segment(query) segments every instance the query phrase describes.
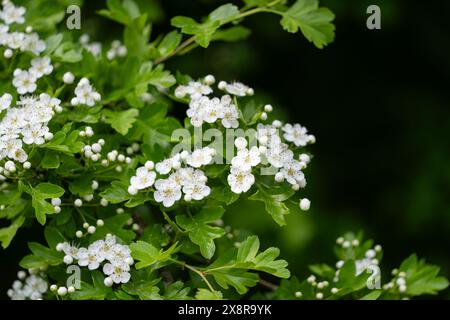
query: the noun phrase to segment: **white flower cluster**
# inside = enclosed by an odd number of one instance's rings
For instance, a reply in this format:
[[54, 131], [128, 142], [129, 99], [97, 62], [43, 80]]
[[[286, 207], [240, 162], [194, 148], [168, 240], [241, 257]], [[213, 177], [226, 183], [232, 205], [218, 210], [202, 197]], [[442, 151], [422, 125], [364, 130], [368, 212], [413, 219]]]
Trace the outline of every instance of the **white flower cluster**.
[[28, 275], [25, 271], [19, 271], [17, 275], [19, 280], [14, 281], [12, 288], [7, 291], [7, 295], [13, 300], [24, 300], [28, 299], [33, 300], [42, 300], [42, 295], [46, 293], [48, 289], [48, 283], [40, 275], [36, 274], [32, 274]]
[[[154, 185], [155, 190], [154, 195], [154, 200], [161, 203], [166, 207], [170, 207], [184, 195], [184, 201], [201, 200], [210, 194], [211, 190], [206, 184], [207, 178], [202, 170], [198, 169], [202, 166], [210, 164], [215, 153], [214, 149], [205, 146], [204, 148], [195, 150], [191, 153], [184, 151], [160, 162], [155, 165], [152, 161], [147, 161], [144, 166], [137, 169], [135, 176], [131, 177], [128, 192], [133, 195], [140, 190], [148, 188]], [[161, 175], [171, 174], [166, 178], [156, 179], [156, 171]]]
[[[102, 147], [105, 143], [105, 139], [99, 139], [99, 140], [91, 145], [85, 145], [82, 150], [82, 153], [84, 153], [84, 156], [91, 159], [91, 160], [95, 162], [101, 159], [101, 155]], [[82, 130], [80, 133], [83, 132]]]
[[[373, 248], [369, 249], [365, 252], [365, 257], [361, 259], [355, 261], [355, 265], [356, 275], [359, 275], [367, 269], [373, 266], [379, 266], [379, 259], [381, 254], [382, 248], [380, 245], [375, 245]], [[360, 245], [359, 239], [347, 240], [343, 237], [339, 237], [336, 241], [336, 243], [346, 250], [352, 250]], [[339, 278], [339, 269], [344, 265], [344, 261], [339, 260], [336, 264], [337, 271], [335, 275], [335, 282], [337, 282]]]
[[251, 96], [254, 94], [254, 90], [246, 85], [240, 82], [236, 82], [228, 83], [224, 81], [220, 81], [218, 85], [218, 88], [228, 93], [233, 95], [242, 97], [245, 96]]
[[232, 158], [231, 163], [230, 173], [227, 178], [228, 184], [230, 185], [232, 192], [239, 194], [248, 191], [255, 182], [255, 177], [251, 172], [252, 168], [258, 165], [261, 161], [261, 154], [259, 148], [255, 146], [247, 150], [247, 141], [244, 137], [240, 137], [235, 140], [235, 145], [238, 151], [236, 156]]
[[10, 32], [10, 27], [14, 24], [22, 24], [26, 22], [24, 16], [26, 11], [24, 7], [18, 7], [8, 0], [2, 0], [3, 7], [0, 11], [0, 20], [4, 22], [0, 24], [0, 46], [6, 46], [7, 48], [4, 52], [4, 58], [11, 58], [13, 54], [13, 50], [28, 51], [38, 55], [46, 49], [46, 46], [44, 41], [40, 39], [37, 33], [32, 33], [32, 28], [28, 26], [26, 29], [26, 33], [14, 31]]
[[213, 89], [209, 86], [215, 82], [214, 76], [208, 75], [202, 81], [191, 81], [185, 86], [181, 85], [176, 88], [175, 93], [176, 97], [182, 98], [189, 94], [190, 100], [189, 108], [187, 111], [187, 115], [190, 119], [192, 125], [199, 128], [204, 123], [214, 123], [219, 120], [225, 128], [236, 128], [240, 126], [238, 120], [239, 116], [238, 111], [236, 106], [229, 95], [225, 95], [220, 98], [215, 97], [211, 98], [207, 96], [213, 92]]
[[71, 99], [71, 103], [73, 106], [82, 105], [86, 105], [90, 107], [94, 106], [96, 102], [101, 101], [101, 96], [93, 87], [90, 82], [87, 78], [82, 78], [78, 83], [75, 89], [75, 95], [77, 96]]
[[394, 269], [393, 271], [392, 269], [392, 275], [395, 276], [394, 279], [384, 285], [383, 288], [385, 290], [397, 289], [399, 293], [404, 293], [406, 292], [408, 287], [407, 286], [406, 280], [407, 274], [402, 271], [400, 273], [398, 269]]
[[19, 94], [33, 93], [37, 88], [37, 80], [45, 75], [49, 75], [53, 70], [53, 66], [51, 65], [51, 61], [49, 57], [44, 57], [40, 58], [34, 58], [31, 62], [31, 66], [28, 70], [16, 69], [13, 74], [13, 79], [12, 83], [14, 87], [16, 87]]
[[12, 101], [8, 94], [2, 95], [3, 100], [6, 95], [7, 104], [2, 104], [2, 108], [6, 106], [7, 111], [0, 123], [0, 159], [7, 157], [18, 161], [22, 163], [27, 160], [27, 154], [23, 149], [23, 144], [31, 145], [35, 144], [40, 145], [53, 138], [53, 134], [49, 130], [47, 125], [55, 113], [61, 110], [60, 104], [61, 100], [54, 98], [43, 92], [39, 97], [32, 96], [22, 97], [17, 103], [17, 107], [13, 108], [9, 108], [8, 104]]
[[294, 159], [294, 152], [290, 149], [288, 144], [282, 142], [279, 132], [279, 128], [282, 124], [278, 121], [274, 121], [271, 125], [258, 124], [257, 129], [257, 139], [260, 145], [260, 150], [262, 150], [268, 163], [275, 168], [278, 169], [275, 175], [275, 181], [279, 182], [286, 181], [290, 184], [294, 190], [305, 187], [306, 183], [305, 177], [302, 171], [310, 161], [310, 157], [306, 154], [300, 154], [299, 160]]
[[75, 259], [79, 266], [86, 267], [90, 270], [97, 270], [104, 262], [102, 269], [104, 274], [107, 276], [104, 280], [105, 285], [110, 286], [114, 283], [118, 284], [123, 283], [127, 283], [130, 279], [130, 267], [135, 262], [131, 256], [131, 252], [128, 246], [117, 243], [115, 235], [107, 234], [105, 240], [98, 240], [89, 245], [87, 248], [81, 247], [79, 248], [66, 242], [60, 243], [56, 246], [57, 251], [62, 251], [66, 254], [63, 261], [67, 264], [72, 264]]
[[83, 48], [90, 52], [93, 56], [98, 57], [101, 55], [102, 51], [102, 44], [99, 42], [90, 42], [90, 37], [88, 34], [84, 34], [80, 36], [79, 41]]
[[111, 48], [107, 51], [106, 56], [108, 60], [112, 60], [116, 58], [117, 57], [125, 57], [127, 54], [127, 48], [118, 40], [114, 40], [111, 44]]

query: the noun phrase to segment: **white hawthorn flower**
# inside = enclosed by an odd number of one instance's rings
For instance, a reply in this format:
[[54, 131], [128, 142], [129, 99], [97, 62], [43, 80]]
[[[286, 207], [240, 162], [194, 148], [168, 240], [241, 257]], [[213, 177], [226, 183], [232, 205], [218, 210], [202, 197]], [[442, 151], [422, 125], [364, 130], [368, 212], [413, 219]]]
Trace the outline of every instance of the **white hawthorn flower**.
[[132, 186], [138, 190], [141, 190], [149, 187], [152, 186], [155, 181], [156, 175], [155, 171], [150, 171], [144, 167], [139, 167], [136, 172], [136, 176], [131, 177], [130, 181], [131, 185]]
[[104, 259], [98, 254], [98, 250], [95, 250], [95, 245], [93, 248], [89, 247], [89, 249], [84, 248], [80, 248], [77, 255], [78, 263], [79, 266], [87, 266], [89, 270], [94, 270], [98, 268], [99, 268], [100, 264]]
[[187, 164], [195, 168], [198, 168], [204, 165], [207, 165], [211, 163], [212, 159], [213, 152], [214, 149], [207, 147], [193, 151], [191, 155], [189, 155], [186, 161]]
[[95, 90], [92, 86], [87, 78], [82, 78], [77, 85], [75, 89], [75, 93], [76, 97], [71, 100], [72, 105], [86, 105], [91, 107], [95, 105], [95, 103], [101, 100], [101, 97], [99, 93], [95, 91]]
[[253, 95], [253, 89], [247, 86], [240, 82], [226, 83], [228, 82], [222, 81], [218, 84], [219, 89], [223, 90], [230, 94], [237, 96], [240, 96]]
[[154, 197], [155, 201], [160, 202], [166, 207], [171, 207], [176, 201], [180, 200], [181, 196], [181, 192], [180, 187], [172, 181], [167, 179], [160, 179], [155, 182], [155, 186], [156, 190], [154, 193]]
[[8, 2], [3, 6], [3, 10], [0, 11], [0, 17], [4, 22], [7, 25], [15, 23], [19, 24], [23, 24], [25, 21], [24, 15], [26, 11], [27, 10], [23, 7], [18, 7], [14, 6], [14, 4], [10, 2]]
[[232, 192], [239, 194], [248, 191], [254, 183], [255, 181], [254, 175], [253, 175], [248, 171], [242, 171], [237, 168], [233, 167], [231, 167], [230, 173], [227, 178], [228, 184], [230, 185]]
[[4, 110], [9, 108], [11, 104], [13, 98], [11, 94], [7, 93], [4, 93], [0, 98], [0, 112]]
[[282, 128], [284, 132], [283, 136], [286, 141], [293, 142], [297, 147], [301, 146], [305, 146], [308, 144], [309, 140], [309, 136], [307, 133], [307, 129], [299, 124], [295, 124], [293, 125], [289, 124], [285, 124]]
[[109, 276], [113, 281], [113, 282], [117, 284], [122, 283], [126, 283], [130, 280], [131, 276], [129, 272], [130, 268], [128, 264], [124, 263], [121, 263], [116, 262], [112, 263], [106, 263], [103, 267], [103, 271], [105, 275]]
[[35, 76], [37, 78], [39, 78], [45, 75], [50, 75], [53, 70], [53, 66], [51, 65], [51, 61], [49, 57], [44, 57], [40, 58], [35, 58], [31, 60], [31, 66], [29, 70], [29, 72]]
[[280, 172], [282, 172], [283, 176], [287, 182], [293, 185], [297, 184], [303, 180], [305, 179], [303, 172], [301, 171], [302, 167], [302, 163], [296, 160], [292, 160], [286, 163], [285, 163], [283, 167]]
[[192, 199], [197, 200], [201, 200], [209, 195], [211, 191], [210, 187], [204, 184], [200, 183], [192, 183], [184, 186], [182, 190], [187, 195]]
[[250, 171], [252, 167], [257, 166], [261, 161], [259, 148], [255, 146], [250, 149], [251, 150], [246, 149], [242, 149], [237, 152], [237, 156], [236, 156], [232, 159], [231, 164], [232, 166], [237, 168], [242, 171]]
[[13, 74], [14, 77], [12, 82], [14, 87], [16, 87], [19, 94], [33, 93], [36, 89], [37, 88], [36, 81], [37, 79], [35, 75], [28, 71], [19, 69], [16, 69]]

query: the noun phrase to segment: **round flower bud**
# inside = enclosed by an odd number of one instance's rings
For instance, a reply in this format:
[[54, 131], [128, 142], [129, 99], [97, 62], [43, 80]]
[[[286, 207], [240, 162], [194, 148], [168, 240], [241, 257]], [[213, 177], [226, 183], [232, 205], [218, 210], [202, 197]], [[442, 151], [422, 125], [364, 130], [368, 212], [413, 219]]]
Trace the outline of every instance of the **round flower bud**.
[[138, 189], [131, 185], [128, 187], [128, 193], [131, 195], [136, 195], [138, 193]]
[[125, 156], [123, 154], [119, 154], [117, 158], [118, 161], [120, 162], [124, 162], [125, 160]]
[[10, 49], [6, 49], [4, 52], [3, 57], [4, 55], [4, 58], [8, 59], [12, 57], [13, 55], [13, 51]]
[[239, 137], [237, 138], [236, 138], [234, 143], [237, 149], [240, 150], [245, 149], [247, 146], [247, 140], [243, 137]]
[[92, 156], [90, 157], [92, 161], [96, 162], [97, 161], [98, 161], [100, 156], [98, 155], [100, 154], [92, 154], [94, 155], [90, 155]]
[[193, 198], [189, 195], [187, 193], [184, 197], [184, 199], [186, 202], [190, 202], [192, 199]]
[[225, 81], [220, 81], [218, 85], [218, 87], [220, 90], [224, 90], [226, 88], [227, 84]]
[[149, 170], [150, 170], [154, 169], [154, 165], [155, 166], [153, 161], [146, 161], [145, 164], [145, 168]]
[[302, 292], [300, 291], [296, 291], [295, 293], [295, 297], [299, 298], [302, 297]]
[[351, 245], [352, 244], [348, 241], [344, 241], [342, 244], [342, 247], [345, 248], [349, 248]]
[[58, 243], [56, 246], [56, 250], [59, 252], [63, 251], [64, 245], [63, 243]]
[[78, 230], [78, 232], [77, 230], [75, 234], [77, 238], [81, 238], [83, 236], [83, 232], [80, 230]]
[[352, 239], [352, 246], [356, 246], [354, 247], [359, 246], [359, 240], [358, 239], [354, 239], [353, 241]]
[[178, 161], [174, 161], [172, 165], [172, 168], [176, 170], [180, 168], [181, 167], [181, 163]]
[[110, 277], [106, 277], [104, 280], [104, 285], [108, 287], [111, 287], [113, 285], [113, 281]]
[[292, 190], [297, 191], [301, 188], [300, 187], [299, 184], [294, 184], [291, 186]]
[[22, 270], [17, 273], [17, 277], [22, 280], [26, 278], [26, 272]]
[[54, 292], [58, 289], [57, 285], [53, 284], [50, 286], [50, 291]]
[[308, 140], [308, 141], [310, 144], [314, 144], [316, 141], [316, 139], [314, 135], [309, 135]]
[[403, 293], [406, 292], [407, 288], [407, 286], [405, 285], [400, 285], [399, 288], [399, 292]]
[[246, 94], [250, 96], [254, 95], [254, 89], [253, 88], [249, 88], [248, 90], [247, 88]]
[[67, 290], [68, 290], [68, 293], [74, 293], [75, 291], [75, 287], [73, 286], [69, 286]]
[[88, 233], [91, 234], [95, 233], [96, 229], [96, 227], [94, 226], [89, 226], [87, 230]]
[[282, 172], [278, 172], [276, 173], [274, 178], [276, 182], [283, 182], [284, 180], [284, 174]]
[[80, 131], [79, 134], [80, 138], [81, 137], [87, 136], [86, 135], [85, 131]]
[[88, 202], [92, 200], [93, 200], [94, 196], [93, 194], [89, 194], [84, 196], [83, 195], [83, 199], [87, 201]]
[[134, 231], [138, 231], [140, 228], [138, 224], [134, 223], [132, 226], [132, 228]]
[[104, 221], [102, 219], [98, 219], [96, 223], [98, 227], [100, 227], [104, 226]]
[[273, 110], [273, 109], [272, 105], [268, 104], [264, 106], [264, 111], [267, 112], [272, 112]]
[[63, 110], [64, 109], [60, 106], [55, 106], [55, 108], [54, 108], [56, 113], [61, 113]]
[[342, 244], [344, 242], [344, 238], [342, 237], [340, 237], [336, 239], [336, 243], [338, 244]]
[[303, 153], [299, 155], [299, 160], [307, 164], [310, 162], [310, 156], [307, 154]]
[[74, 75], [70, 72], [66, 72], [65, 74], [64, 72], [63, 78], [63, 82], [66, 84], [71, 84], [73, 83], [75, 79]]
[[128, 265], [132, 265], [134, 262], [133, 258], [129, 257], [128, 256], [125, 260], [125, 261]]
[[27, 161], [23, 163], [23, 168], [26, 169], [30, 169], [31, 167], [31, 163], [28, 161]]
[[85, 222], [83, 224], [83, 228], [87, 229], [89, 227], [89, 223]]
[[344, 266], [344, 261], [343, 260], [339, 260], [336, 264], [336, 268], [338, 269], [342, 268], [343, 264]]
[[280, 128], [282, 125], [281, 121], [277, 120], [274, 120], [272, 123], [272, 125], [276, 128]]
[[100, 202], [101, 206], [105, 207], [108, 206], [109, 203], [108, 200], [107, 200], [103, 198], [100, 200]]
[[92, 146], [92, 150], [97, 153], [101, 152], [102, 148], [102, 146], [98, 143], [94, 143]]
[[338, 288], [333, 287], [332, 289], [331, 287], [331, 292], [332, 294], [336, 294], [338, 292]]
[[77, 199], [74, 201], [74, 205], [77, 207], [81, 207], [83, 204], [82, 200], [81, 199]]
[[72, 263], [73, 261], [73, 257], [69, 255], [65, 255], [63, 259], [64, 263], [68, 265]]
[[45, 140], [49, 140], [53, 139], [53, 133], [49, 132], [46, 132], [44, 136]]
[[215, 80], [215, 77], [214, 76], [209, 74], [210, 75], [205, 76], [204, 81], [205, 84], [210, 85], [214, 84]]
[[382, 246], [380, 245], [376, 245], [374, 248], [376, 252], [378, 252], [382, 251]]
[[54, 211], [56, 214], [61, 212], [61, 207], [59, 206], [54, 206]]
[[399, 275], [399, 277], [405, 278], [406, 277], [406, 273], [405, 272], [401, 272], [397, 275]]
[[314, 275], [310, 275], [307, 279], [308, 284], [309, 283], [311, 283], [315, 282], [316, 278]]
[[93, 180], [91, 184], [91, 188], [94, 190], [98, 189], [99, 185], [97, 181], [95, 180]]
[[61, 204], [61, 199], [59, 198], [52, 198], [51, 200], [51, 204], [54, 206], [60, 206]]
[[370, 249], [366, 251], [365, 256], [368, 258], [374, 258], [376, 256], [376, 252], [374, 250]]
[[123, 214], [124, 213], [124, 209], [122, 208], [117, 208], [116, 211], [117, 214]]
[[299, 205], [301, 210], [306, 211], [308, 211], [310, 208], [310, 200], [306, 198], [305, 198], [301, 199], [301, 200]]
[[262, 112], [260, 116], [260, 119], [264, 121], [267, 120], [268, 116], [266, 112]]
[[65, 296], [67, 294], [67, 290], [66, 287], [59, 287], [57, 291], [58, 295], [61, 296]]
[[132, 155], [134, 152], [132, 148], [131, 147], [127, 147], [126, 149], [126, 153], [129, 155]]
[[316, 299], [320, 300], [323, 299], [324, 296], [322, 292], [321, 294], [320, 292], [316, 294]]

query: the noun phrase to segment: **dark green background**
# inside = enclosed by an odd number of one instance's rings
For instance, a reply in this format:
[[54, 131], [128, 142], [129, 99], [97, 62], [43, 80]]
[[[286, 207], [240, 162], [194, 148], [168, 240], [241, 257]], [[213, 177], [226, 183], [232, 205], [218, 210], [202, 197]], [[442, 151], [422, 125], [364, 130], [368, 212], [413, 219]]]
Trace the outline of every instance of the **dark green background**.
[[[226, 223], [257, 233], [265, 246], [279, 246], [293, 273], [301, 278], [308, 276], [307, 265], [318, 262], [335, 263], [332, 248], [335, 238], [347, 231], [365, 230], [366, 235], [384, 246], [384, 267], [393, 268], [412, 252], [442, 267], [443, 275], [450, 276], [450, 129], [449, 82], [450, 70], [448, 1], [384, 1], [324, 0], [320, 2], [336, 13], [336, 41], [324, 50], [318, 50], [298, 34], [287, 34], [279, 27], [279, 17], [266, 14], [249, 17], [244, 24], [254, 31], [246, 42], [213, 44], [208, 50], [198, 49], [185, 56], [176, 58], [166, 63], [167, 67], [197, 77], [212, 73], [219, 79], [242, 81], [254, 87], [257, 95], [263, 96], [278, 109], [283, 109], [285, 118], [306, 126], [317, 137], [317, 144], [310, 148], [315, 157], [307, 172], [307, 187], [304, 194], [312, 201], [311, 211], [305, 213], [294, 210], [288, 219], [288, 226], [280, 228], [263, 212], [263, 208], [246, 202], [233, 206], [225, 215]], [[0, 252], [1, 270], [0, 288], [4, 291], [14, 280], [18, 262], [26, 251], [25, 240], [40, 239], [41, 230], [21, 230], [7, 252]], [[182, 1], [169, 0], [161, 2], [167, 17], [182, 15], [200, 18], [225, 1]], [[103, 1], [88, 1], [84, 10], [83, 30], [102, 38], [115, 38], [120, 32], [120, 26], [102, 20], [102, 25], [89, 23], [95, 10], [104, 6]], [[382, 14], [382, 29], [371, 31], [366, 28], [366, 9], [369, 4], [379, 4]], [[154, 33], [170, 30], [168, 18], [154, 27]], [[439, 297], [450, 298], [448, 289]], [[183, 114], [185, 110], [175, 110], [175, 114]]]

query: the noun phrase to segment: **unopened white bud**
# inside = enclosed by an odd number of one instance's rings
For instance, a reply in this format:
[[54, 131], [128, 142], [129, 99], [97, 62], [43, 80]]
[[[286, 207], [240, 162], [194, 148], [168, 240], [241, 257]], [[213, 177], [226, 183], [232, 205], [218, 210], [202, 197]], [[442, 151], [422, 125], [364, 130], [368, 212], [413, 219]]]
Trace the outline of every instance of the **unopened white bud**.
[[104, 226], [104, 221], [102, 219], [98, 219], [96, 223], [98, 227], [100, 227]]
[[212, 75], [207, 75], [204, 79], [204, 83], [208, 85], [210, 85], [214, 84], [215, 80], [215, 77]]
[[65, 74], [64, 72], [63, 78], [63, 82], [66, 84], [71, 84], [73, 83], [75, 79], [74, 75], [70, 72], [66, 72]]
[[31, 167], [31, 163], [28, 161], [27, 161], [23, 163], [23, 168], [26, 169], [30, 169]]
[[150, 170], [154, 169], [154, 165], [155, 166], [153, 161], [146, 161], [145, 164], [145, 168], [149, 170]]
[[266, 112], [262, 112], [260, 116], [260, 119], [264, 121], [267, 120], [268, 116]]
[[74, 205], [77, 207], [81, 207], [83, 204], [82, 200], [81, 199], [77, 199], [74, 201]]
[[83, 232], [80, 230], [78, 230], [78, 232], [77, 230], [75, 234], [77, 238], [81, 238], [83, 236]]
[[3, 57], [4, 55], [4, 58], [8, 59], [12, 57], [13, 55], [13, 51], [10, 49], [6, 49], [4, 52]]
[[68, 265], [72, 263], [73, 261], [73, 257], [69, 255], [65, 255], [63, 259], [63, 262]]
[[95, 233], [96, 229], [96, 227], [94, 226], [89, 226], [87, 230], [88, 233], [91, 234]]
[[268, 104], [264, 106], [264, 111], [268, 112], [272, 112], [273, 110], [273, 109], [272, 105]]
[[301, 210], [306, 211], [310, 209], [310, 200], [306, 198], [305, 198], [301, 199], [301, 200], [299, 205]]
[[247, 144], [247, 140], [246, 139], [242, 137], [237, 137], [239, 138], [236, 138], [234, 143], [236, 147], [238, 150], [242, 150], [242, 149], [246, 148]]
[[59, 287], [57, 291], [58, 295], [61, 296], [65, 296], [67, 294], [67, 290], [66, 287]]

